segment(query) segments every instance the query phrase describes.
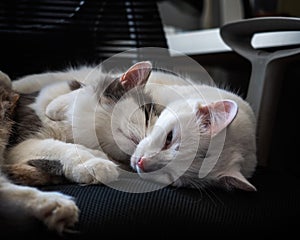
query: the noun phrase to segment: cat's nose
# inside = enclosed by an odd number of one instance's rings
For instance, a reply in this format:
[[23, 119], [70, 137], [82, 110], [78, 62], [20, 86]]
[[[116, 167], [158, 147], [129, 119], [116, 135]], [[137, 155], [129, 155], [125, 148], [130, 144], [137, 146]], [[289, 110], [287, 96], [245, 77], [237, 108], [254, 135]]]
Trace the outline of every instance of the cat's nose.
[[144, 165], [145, 159], [146, 158], [142, 157], [138, 160], [137, 164], [139, 168], [143, 171], [144, 171]]

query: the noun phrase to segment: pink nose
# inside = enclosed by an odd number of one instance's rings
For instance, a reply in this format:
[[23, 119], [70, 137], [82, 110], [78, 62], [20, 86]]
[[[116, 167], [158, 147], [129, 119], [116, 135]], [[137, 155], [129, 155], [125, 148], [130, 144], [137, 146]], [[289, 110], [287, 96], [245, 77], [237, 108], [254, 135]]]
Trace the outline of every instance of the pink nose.
[[138, 160], [137, 164], [140, 169], [144, 171], [144, 163], [145, 159], [146, 158], [142, 157]]

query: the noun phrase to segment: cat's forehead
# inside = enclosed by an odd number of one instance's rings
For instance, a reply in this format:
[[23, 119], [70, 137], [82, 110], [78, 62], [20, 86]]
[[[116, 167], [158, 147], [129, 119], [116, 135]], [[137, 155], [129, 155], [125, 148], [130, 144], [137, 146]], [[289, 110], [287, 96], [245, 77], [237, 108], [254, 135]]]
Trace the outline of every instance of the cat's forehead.
[[186, 100], [179, 100], [170, 104], [165, 108], [164, 112], [166, 115], [170, 115], [176, 118], [180, 118], [181, 116], [190, 115], [193, 113], [194, 109], [194, 107], [192, 103]]
[[[121, 100], [117, 102], [113, 108], [113, 110], [112, 114], [119, 115], [118, 119], [124, 118], [131, 119], [137, 116], [139, 116], [139, 118], [143, 117], [144, 119], [145, 114], [143, 110], [140, 106], [138, 102], [136, 102], [134, 98], [128, 97], [123, 97], [125, 98], [121, 98]], [[143, 121], [143, 119], [140, 119], [140, 121]]]
[[164, 109], [158, 117], [157, 122], [156, 120], [155, 126], [157, 126], [166, 130], [167, 131], [169, 131], [176, 128], [176, 129], [180, 130], [188, 129], [193, 126], [197, 127], [195, 113], [194, 115], [192, 106], [185, 101], [177, 101], [165, 107]]

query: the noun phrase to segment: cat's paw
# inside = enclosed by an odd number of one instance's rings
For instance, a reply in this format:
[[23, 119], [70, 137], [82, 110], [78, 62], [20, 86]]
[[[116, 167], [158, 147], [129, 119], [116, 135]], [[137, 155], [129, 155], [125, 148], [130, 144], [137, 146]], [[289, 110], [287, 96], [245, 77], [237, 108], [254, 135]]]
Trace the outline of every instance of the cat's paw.
[[74, 94], [67, 93], [57, 97], [49, 103], [47, 107], [46, 106], [45, 114], [47, 117], [54, 121], [62, 121], [67, 119], [67, 116], [68, 110], [73, 107], [71, 107], [75, 97], [76, 97], [76, 95], [73, 97]]
[[93, 158], [83, 163], [78, 165], [74, 168], [72, 172], [73, 177], [72, 175], [73, 180], [79, 183], [92, 184], [103, 183], [107, 183], [118, 180], [119, 175], [118, 166], [114, 163], [108, 160], [99, 158]]
[[75, 203], [70, 196], [65, 195], [57, 192], [40, 192], [38, 196], [34, 202], [32, 207], [35, 216], [39, 219], [44, 222], [49, 229], [57, 232], [60, 234], [64, 232], [73, 227], [78, 220], [79, 210]]

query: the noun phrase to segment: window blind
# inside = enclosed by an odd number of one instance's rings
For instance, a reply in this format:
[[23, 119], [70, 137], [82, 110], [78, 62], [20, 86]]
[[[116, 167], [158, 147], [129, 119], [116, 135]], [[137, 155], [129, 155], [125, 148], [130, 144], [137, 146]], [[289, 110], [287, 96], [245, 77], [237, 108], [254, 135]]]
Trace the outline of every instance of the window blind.
[[[112, 1], [90, 0], [22, 0], [17, 1], [9, 0], [1, 0], [0, 5], [0, 26], [1, 52], [0, 69], [14, 75], [22, 75], [33, 72], [55, 69], [68, 65], [95, 62], [101, 61], [116, 54], [130, 49], [148, 47], [156, 47], [167, 48], [167, 44], [156, 2], [140, 0], [131, 1], [117, 0]], [[138, 57], [138, 52], [131, 52], [133, 58]]]

